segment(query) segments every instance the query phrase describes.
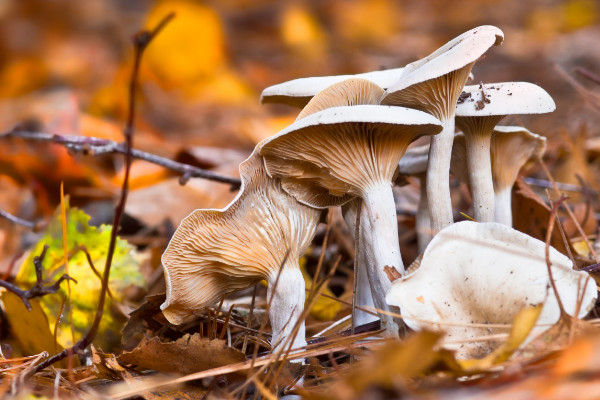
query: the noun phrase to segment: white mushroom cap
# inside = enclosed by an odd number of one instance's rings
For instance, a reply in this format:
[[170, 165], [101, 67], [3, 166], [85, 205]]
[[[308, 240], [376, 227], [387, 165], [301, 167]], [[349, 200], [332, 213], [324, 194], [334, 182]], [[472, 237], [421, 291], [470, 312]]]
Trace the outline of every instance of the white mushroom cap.
[[481, 85], [473, 85], [465, 86], [459, 102], [456, 106], [456, 117], [475, 117], [498, 116], [525, 114], [537, 114], [548, 113], [554, 111], [556, 107], [552, 97], [542, 88], [532, 83], [526, 82], [505, 82], [503, 83], [494, 83], [484, 84], [482, 89]]
[[[558, 304], [550, 285], [545, 258], [545, 243], [501, 224], [465, 221], [454, 224], [439, 232], [427, 247], [419, 268], [413, 273], [395, 281], [386, 298], [389, 304], [399, 306], [408, 326], [415, 330], [430, 329], [446, 331], [445, 342], [461, 341], [500, 332], [508, 332], [508, 329], [470, 327], [469, 324], [512, 324], [513, 318], [522, 308], [544, 303], [537, 325], [557, 323], [560, 315]], [[555, 249], [550, 247], [550, 257], [552, 272], [562, 303], [569, 314], [575, 315], [579, 299], [583, 299], [577, 317], [583, 317], [593, 308], [597, 295], [596, 285], [586, 272], [573, 270], [571, 261]], [[468, 342], [457, 345], [447, 344], [448, 348], [456, 349], [460, 358], [480, 357], [493, 350], [493, 342]], [[532, 331], [530, 338], [548, 328], [539, 326]]]
[[176, 231], [162, 257], [167, 288], [166, 300], [160, 308], [171, 323], [178, 324], [188, 317], [216, 304], [225, 295], [249, 287], [263, 279], [272, 282], [287, 254], [286, 268], [297, 268], [298, 258], [304, 252], [313, 238], [319, 219], [320, 211], [301, 204], [282, 190], [278, 180], [271, 179], [265, 172], [262, 158], [256, 152], [240, 165], [242, 184], [239, 194], [228, 206], [221, 210], [209, 209], [196, 210], [183, 220]]
[[334, 84], [353, 78], [359, 78], [368, 80], [385, 89], [397, 81], [402, 72], [403, 68], [397, 68], [386, 70], [369, 72], [353, 75], [343, 75], [301, 78], [274, 85], [264, 89], [261, 95], [261, 103], [278, 103], [287, 104], [291, 106], [302, 108], [309, 102], [312, 97]]

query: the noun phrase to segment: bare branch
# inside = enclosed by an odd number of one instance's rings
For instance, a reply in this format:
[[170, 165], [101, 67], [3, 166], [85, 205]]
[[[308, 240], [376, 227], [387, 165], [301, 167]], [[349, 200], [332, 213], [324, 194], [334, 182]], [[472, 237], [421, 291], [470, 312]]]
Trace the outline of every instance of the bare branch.
[[[128, 153], [125, 144], [101, 138], [71, 135], [60, 135], [41, 132], [35, 132], [22, 130], [15, 128], [14, 130], [0, 134], [0, 139], [7, 138], [19, 138], [36, 141], [53, 143], [62, 145], [72, 152], [85, 155], [124, 154]], [[150, 162], [181, 174], [180, 182], [183, 186], [190, 178], [201, 178], [231, 185], [232, 189], [239, 189], [241, 182], [239, 179], [222, 175], [200, 168], [187, 164], [182, 163], [147, 152], [131, 148], [131, 157]]]
[[31, 312], [32, 308], [30, 301], [30, 299], [43, 296], [47, 294], [52, 294], [57, 292], [60, 288], [60, 284], [65, 280], [70, 280], [76, 283], [78, 282], [65, 273], [52, 285], [45, 286], [42, 279], [42, 263], [48, 249], [48, 245], [45, 245], [40, 255], [34, 257], [34, 263], [36, 274], [36, 282], [34, 286], [28, 290], [24, 290], [15, 285], [0, 279], [0, 286], [15, 294], [20, 297], [27, 309]]

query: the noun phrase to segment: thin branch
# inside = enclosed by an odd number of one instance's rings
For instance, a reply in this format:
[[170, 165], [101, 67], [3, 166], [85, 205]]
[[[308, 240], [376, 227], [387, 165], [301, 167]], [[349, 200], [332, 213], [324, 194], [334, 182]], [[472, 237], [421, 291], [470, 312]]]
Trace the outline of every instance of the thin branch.
[[65, 280], [70, 280], [76, 283], [78, 282], [65, 273], [52, 285], [45, 286], [42, 279], [42, 263], [48, 249], [48, 245], [45, 245], [40, 255], [34, 257], [34, 263], [36, 275], [36, 282], [33, 287], [27, 290], [24, 290], [15, 285], [0, 279], [0, 286], [15, 294], [20, 297], [27, 309], [31, 312], [32, 308], [30, 301], [30, 299], [56, 293], [60, 288], [60, 284]]
[[125, 174], [121, 189], [121, 194], [115, 212], [104, 270], [100, 295], [96, 312], [91, 328], [85, 336], [71, 347], [47, 359], [31, 370], [28, 377], [63, 359], [71, 353], [78, 353], [88, 347], [95, 339], [103, 313], [108, 287], [110, 271], [117, 240], [117, 233], [125, 207], [128, 194], [129, 177], [132, 160], [132, 153], [135, 116], [135, 94], [138, 86], [139, 66], [144, 51], [154, 36], [175, 16], [173, 12], [164, 18], [153, 31], [141, 31], [133, 37], [134, 51], [134, 63], [129, 88], [129, 108], [127, 120], [124, 130], [125, 142]]
[[39, 222], [33, 222], [23, 219], [12, 214], [6, 211], [0, 209], [0, 216], [15, 224], [20, 225], [36, 232], [40, 230], [43, 224]]
[[[59, 144], [64, 146], [71, 152], [87, 155], [120, 154], [127, 155], [126, 144], [100, 138], [71, 135], [61, 135], [38, 132], [25, 131], [15, 128], [14, 130], [0, 134], [0, 139], [5, 138], [17, 138]], [[187, 164], [182, 163], [147, 152], [131, 148], [131, 157], [159, 165], [181, 174], [180, 182], [183, 186], [190, 178], [201, 178], [231, 185], [232, 189], [239, 189], [241, 182], [239, 179], [222, 175], [200, 168]]]

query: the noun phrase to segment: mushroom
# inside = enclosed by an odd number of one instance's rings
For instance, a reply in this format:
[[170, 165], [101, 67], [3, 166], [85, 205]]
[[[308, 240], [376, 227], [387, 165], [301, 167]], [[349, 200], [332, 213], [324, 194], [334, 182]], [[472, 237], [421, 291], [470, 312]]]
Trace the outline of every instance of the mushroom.
[[[517, 313], [524, 307], [543, 304], [543, 308], [536, 327], [528, 337], [532, 338], [544, 330], [543, 324], [552, 324], [558, 321], [561, 312], [556, 297], [551, 289], [545, 254], [545, 243], [504, 225], [496, 223], [478, 223], [470, 221], [463, 221], [446, 228], [437, 234], [426, 249], [418, 269], [413, 273], [394, 281], [386, 299], [389, 304], [401, 307], [405, 323], [414, 330], [429, 329], [444, 331], [446, 347], [456, 350], [458, 358], [470, 358], [483, 356], [493, 350], [494, 342], [471, 340], [478, 337], [501, 332], [508, 332], [508, 328], [498, 328], [497, 324], [511, 324]], [[594, 307], [597, 294], [596, 285], [586, 272], [574, 271], [568, 258], [551, 247], [549, 253], [552, 274], [563, 306], [567, 313], [582, 318]], [[480, 324], [491, 324], [488, 328]]]
[[281, 189], [279, 180], [270, 178], [265, 172], [263, 160], [256, 151], [239, 166], [242, 186], [236, 198], [224, 210], [200, 209], [193, 212], [181, 222], [162, 257], [167, 288], [166, 301], [160, 306], [166, 318], [173, 324], [180, 324], [187, 317], [200, 312], [216, 303], [225, 295], [247, 288], [263, 280], [268, 281], [269, 314], [273, 331], [272, 344], [276, 350], [291, 336], [296, 324], [301, 324], [293, 343], [293, 348], [305, 346], [304, 322], [299, 320], [303, 310], [305, 298], [305, 284], [299, 267], [298, 260], [310, 243], [315, 233], [321, 211], [297, 202], [294, 198]]
[[402, 73], [403, 68], [391, 69], [364, 73], [352, 75], [343, 75], [301, 78], [285, 82], [265, 88], [261, 95], [261, 103], [279, 103], [302, 108], [310, 101], [312, 97], [334, 84], [353, 78], [365, 79], [374, 83], [379, 87], [386, 88], [393, 84]]
[[[270, 176], [281, 179], [282, 187], [299, 201], [312, 207], [324, 208], [344, 204], [356, 197], [362, 198], [360, 217], [360, 240], [365, 245], [361, 248], [366, 258], [374, 303], [379, 308], [388, 309], [384, 297], [390, 283], [384, 270], [385, 266], [395, 267], [400, 271], [404, 270], [399, 248], [396, 213], [391, 181], [398, 162], [410, 142], [423, 135], [432, 135], [441, 131], [441, 124], [435, 117], [419, 111], [404, 108], [374, 105], [356, 105], [329, 108], [307, 115], [259, 145], [259, 153], [264, 157], [267, 170]], [[396, 325], [389, 316], [381, 315], [382, 323], [388, 334], [397, 335]], [[315, 97], [312, 102], [321, 101]]]
[[521, 114], [538, 114], [552, 112], [556, 107], [550, 95], [539, 86], [525, 82], [509, 82], [466, 86], [461, 97], [462, 101], [456, 105], [456, 125], [465, 134], [469, 178], [473, 198], [474, 218], [481, 222], [494, 222], [494, 188], [492, 176], [490, 145], [493, 130], [497, 123], [506, 115]]
[[542, 158], [546, 145], [546, 138], [531, 132], [525, 128], [516, 126], [495, 126], [491, 140], [491, 157], [494, 192], [494, 221], [512, 227], [512, 209], [511, 202], [512, 188], [520, 170], [528, 164]]
[[419, 181], [420, 191], [420, 195], [416, 215], [416, 229], [419, 254], [423, 252], [428, 244], [432, 239], [430, 219], [427, 200], [426, 181], [426, 175], [429, 149], [429, 145], [423, 145], [417, 147], [409, 148], [399, 162], [399, 170], [402, 174], [416, 177]]
[[[351, 78], [333, 84], [320, 92], [314, 97], [309, 102], [298, 115], [297, 121], [317, 112], [333, 107], [363, 105], [378, 105], [384, 90], [376, 84], [366, 79], [360, 78]], [[357, 269], [355, 273], [356, 285], [355, 304], [362, 307], [375, 307], [372, 294], [371, 285], [367, 269], [368, 261], [361, 245], [365, 243], [364, 239], [361, 240], [360, 235], [356, 238], [356, 216], [361, 203], [355, 199], [345, 204], [342, 209], [344, 218], [349, 229], [357, 240], [355, 244], [358, 256], [356, 261]], [[377, 319], [373, 314], [358, 309], [354, 311], [353, 326], [366, 324]], [[382, 300], [380, 303], [386, 304]]]
[[398, 82], [386, 90], [382, 104], [410, 107], [429, 112], [442, 121], [444, 131], [432, 138], [427, 176], [428, 205], [431, 221], [431, 227], [434, 233], [453, 223], [453, 218], [449, 184], [449, 172], [454, 129], [454, 115], [455, 105], [468, 78], [474, 64], [491, 46], [501, 44], [503, 40], [503, 31], [493, 26], [479, 26], [457, 37], [426, 57], [406, 66]]

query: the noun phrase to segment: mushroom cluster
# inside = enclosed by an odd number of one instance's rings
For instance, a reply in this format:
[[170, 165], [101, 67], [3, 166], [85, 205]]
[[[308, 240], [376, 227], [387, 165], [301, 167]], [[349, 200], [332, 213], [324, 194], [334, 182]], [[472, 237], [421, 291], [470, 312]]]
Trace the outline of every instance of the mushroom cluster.
[[[494, 26], [480, 26], [460, 35], [426, 57], [400, 68], [360, 74], [297, 79], [266, 88], [261, 95], [262, 103], [283, 103], [302, 109], [294, 123], [258, 144], [250, 158], [239, 166], [243, 185], [237, 197], [224, 210], [196, 210], [181, 223], [162, 258], [168, 290], [162, 312], [174, 324], [217, 303], [222, 297], [266, 279], [274, 350], [286, 345], [296, 348], [306, 345], [302, 318], [305, 288], [297, 260], [311, 243], [323, 208], [342, 207], [343, 216], [356, 241], [356, 305], [377, 307], [385, 336], [398, 337], [399, 321], [391, 317], [400, 308], [410, 328], [420, 329], [419, 321], [436, 312], [443, 321], [483, 318], [489, 324], [499, 311], [480, 302], [495, 290], [507, 299], [504, 305], [515, 313], [520, 306], [532, 303], [554, 304], [546, 289], [548, 276], [531, 265], [540, 262], [540, 244], [526, 235], [512, 230], [510, 195], [517, 176], [523, 165], [544, 155], [545, 139], [522, 128], [495, 126], [508, 114], [538, 114], [554, 111], [553, 99], [540, 87], [523, 81], [465, 86], [474, 65], [488, 49], [503, 42], [503, 32]], [[416, 222], [420, 253], [425, 253], [420, 267], [406, 275], [399, 245], [396, 209], [392, 189], [394, 177], [398, 173], [418, 177], [422, 187]], [[475, 219], [480, 222], [454, 223], [449, 184], [450, 174], [466, 180], [472, 192]], [[573, 271], [567, 259], [552, 248], [551, 259], [558, 280], [566, 282], [559, 290], [571, 312], [577, 293], [573, 282], [580, 282], [585, 273]], [[579, 317], [585, 313], [596, 296], [595, 286], [587, 285]], [[456, 301], [441, 316], [438, 297], [446, 293]], [[353, 324], [372, 322], [373, 315], [357, 311]], [[409, 149], [410, 144], [422, 136], [431, 136], [430, 144]], [[391, 283], [387, 270], [392, 267], [403, 277]], [[467, 308], [474, 304], [486, 308], [475, 312]], [[443, 255], [442, 249], [454, 249], [453, 255]], [[494, 288], [493, 284], [506, 278], [506, 284]], [[478, 278], [492, 285], [479, 287]], [[491, 252], [509, 253], [506, 259]], [[528, 295], [529, 286], [540, 290]], [[467, 289], [460, 284], [472, 278]], [[443, 323], [429, 322], [445, 330]], [[458, 286], [447, 285], [452, 278]]]

